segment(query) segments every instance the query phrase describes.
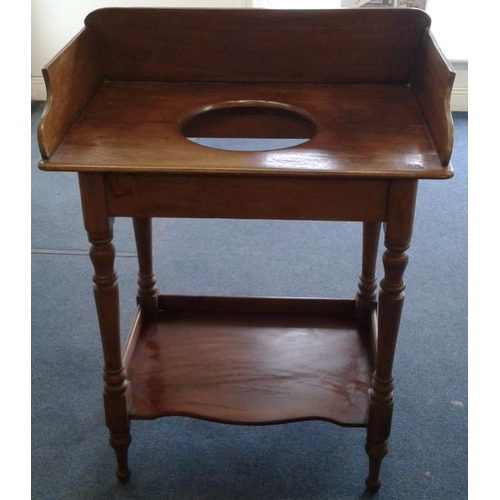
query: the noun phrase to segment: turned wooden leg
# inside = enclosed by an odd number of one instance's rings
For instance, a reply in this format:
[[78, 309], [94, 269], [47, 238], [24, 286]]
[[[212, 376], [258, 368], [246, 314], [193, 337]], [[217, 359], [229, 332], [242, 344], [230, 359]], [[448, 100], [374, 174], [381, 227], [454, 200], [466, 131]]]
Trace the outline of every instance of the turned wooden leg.
[[131, 441], [128, 413], [128, 383], [124, 366], [122, 361], [120, 341], [119, 302], [117, 278], [114, 268], [115, 252], [113, 244], [112, 220], [107, 217], [104, 196], [98, 198], [98, 193], [104, 193], [103, 180], [101, 174], [80, 174], [79, 179], [85, 225], [91, 245], [89, 254], [94, 268], [94, 293], [104, 358], [104, 405], [106, 422], [110, 435], [110, 444], [115, 450], [118, 466], [116, 474], [121, 483], [126, 483], [129, 479], [130, 473], [127, 461], [128, 448]]
[[377, 491], [381, 485], [380, 474], [381, 463], [387, 452], [392, 419], [394, 385], [392, 371], [397, 338], [404, 299], [405, 284], [403, 280], [404, 272], [408, 262], [407, 251], [410, 245], [417, 186], [417, 181], [391, 181], [384, 245], [386, 249], [383, 255], [384, 277], [380, 283], [378, 310], [378, 333], [376, 367], [373, 377], [372, 383], [366, 445], [366, 449], [369, 459], [369, 472], [366, 482], [368, 491], [373, 492]]
[[377, 297], [377, 289], [376, 268], [381, 222], [363, 222], [362, 269], [358, 284], [358, 290], [356, 298], [356, 313], [358, 322], [365, 324], [369, 324], [370, 320], [370, 314]]
[[138, 276], [138, 289], [137, 300], [145, 317], [150, 318], [157, 316], [158, 310], [158, 291], [153, 267], [152, 256], [153, 252], [152, 245], [152, 223], [151, 218], [133, 218], [133, 222], [138, 258], [139, 269]]

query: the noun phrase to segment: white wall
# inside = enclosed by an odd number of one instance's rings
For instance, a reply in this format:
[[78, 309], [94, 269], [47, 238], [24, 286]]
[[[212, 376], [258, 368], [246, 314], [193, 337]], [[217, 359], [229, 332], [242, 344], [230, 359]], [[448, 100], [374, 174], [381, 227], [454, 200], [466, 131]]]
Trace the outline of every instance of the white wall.
[[456, 76], [452, 92], [451, 101], [451, 107], [452, 111], [468, 111], [468, 61], [452, 61], [451, 64], [456, 72]]
[[451, 104], [452, 111], [468, 111], [468, 65], [470, 37], [466, 36], [471, 12], [476, 6], [465, 0], [427, 0], [427, 6], [426, 10], [432, 19], [431, 29], [445, 55], [450, 61], [456, 72], [456, 77], [452, 93]]

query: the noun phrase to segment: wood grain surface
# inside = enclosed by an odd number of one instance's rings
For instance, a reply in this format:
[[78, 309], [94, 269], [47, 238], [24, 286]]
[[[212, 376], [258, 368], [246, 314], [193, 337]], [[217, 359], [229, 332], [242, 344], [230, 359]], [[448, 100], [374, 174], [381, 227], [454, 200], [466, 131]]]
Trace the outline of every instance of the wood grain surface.
[[[452, 169], [443, 167], [411, 90], [407, 85], [303, 85], [253, 84], [190, 84], [106, 82], [52, 156], [40, 164], [41, 169], [118, 172], [122, 171], [201, 174], [205, 173], [231, 173], [295, 175], [385, 177], [446, 178], [452, 176]], [[308, 142], [291, 148], [257, 152], [226, 151], [205, 147], [187, 140], [181, 130], [181, 123], [194, 109], [223, 102], [249, 99], [282, 103], [303, 110], [313, 117], [317, 130]], [[264, 116], [260, 123], [254, 122], [256, 132], [262, 127], [264, 137], [270, 133]]]
[[369, 346], [369, 335], [360, 333], [352, 317], [345, 314], [266, 313], [210, 311], [170, 311], [161, 314], [158, 321], [143, 324], [128, 371], [132, 394], [131, 418], [146, 419], [169, 415], [183, 415], [230, 423], [253, 424], [275, 423], [315, 418], [329, 420], [342, 425], [361, 426], [366, 424], [368, 404], [368, 389], [373, 368]]
[[431, 24], [428, 15], [421, 11], [406, 9], [387, 9], [371, 11], [357, 9], [303, 10], [241, 9], [110, 9], [97, 10], [86, 17], [85, 24], [92, 32], [98, 45], [104, 73], [109, 80], [184, 82], [192, 81], [207, 82], [356, 83], [369, 81], [375, 83], [405, 83], [409, 81], [422, 31]]

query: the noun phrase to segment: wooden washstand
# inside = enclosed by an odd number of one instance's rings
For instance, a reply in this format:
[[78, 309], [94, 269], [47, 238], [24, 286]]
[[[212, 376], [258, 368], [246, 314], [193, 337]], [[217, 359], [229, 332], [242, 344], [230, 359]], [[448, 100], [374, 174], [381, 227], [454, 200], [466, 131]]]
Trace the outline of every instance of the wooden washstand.
[[[344, 426], [367, 426], [366, 450], [369, 458], [368, 491], [378, 490], [380, 465], [387, 451], [393, 408], [393, 361], [404, 296], [403, 274], [408, 260], [418, 181], [422, 179], [446, 179], [452, 176], [450, 161], [453, 138], [450, 99], [454, 73], [430, 34], [430, 18], [422, 11], [407, 9], [305, 11], [261, 10], [133, 9], [107, 8], [90, 13], [83, 29], [43, 70], [49, 98], [38, 129], [42, 170], [78, 172], [84, 221], [90, 243], [96, 305], [104, 356], [104, 400], [106, 421], [118, 463], [117, 477], [124, 483], [128, 481], [129, 420], [179, 415], [237, 424], [269, 424], [320, 418]], [[167, 296], [158, 293], [152, 260], [151, 217], [178, 217], [356, 221], [363, 222], [363, 260], [356, 296], [352, 299]], [[124, 349], [120, 344], [118, 281], [114, 270], [113, 217], [133, 217], [139, 272], [136, 314]], [[202, 146], [189, 138], [284, 138], [300, 140], [296, 146], [266, 151], [229, 151]], [[378, 288], [375, 272], [381, 222], [385, 228], [384, 276]]]

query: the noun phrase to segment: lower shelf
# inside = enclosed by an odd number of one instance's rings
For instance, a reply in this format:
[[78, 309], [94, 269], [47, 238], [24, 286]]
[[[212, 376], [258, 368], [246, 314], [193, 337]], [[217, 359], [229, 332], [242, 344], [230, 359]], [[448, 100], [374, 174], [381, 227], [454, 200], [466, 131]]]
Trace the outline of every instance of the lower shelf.
[[141, 322], [138, 317], [127, 346], [126, 363], [131, 393], [130, 418], [149, 419], [170, 415], [182, 415], [229, 423], [248, 424], [264, 424], [313, 419], [321, 419], [348, 426], [365, 426], [367, 421], [368, 393], [373, 368], [370, 330], [357, 325], [354, 318], [354, 301], [313, 299], [171, 297], [161, 296], [158, 319]]

